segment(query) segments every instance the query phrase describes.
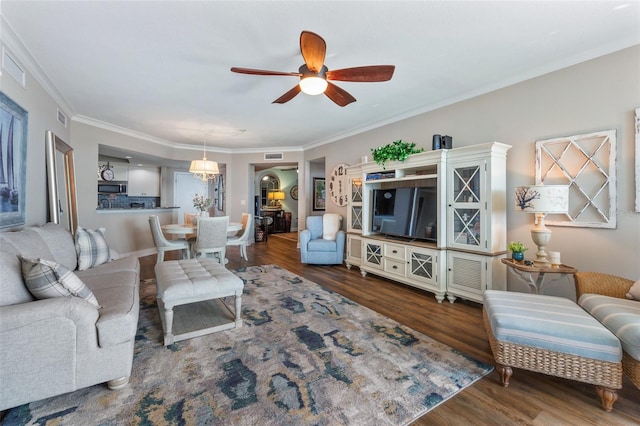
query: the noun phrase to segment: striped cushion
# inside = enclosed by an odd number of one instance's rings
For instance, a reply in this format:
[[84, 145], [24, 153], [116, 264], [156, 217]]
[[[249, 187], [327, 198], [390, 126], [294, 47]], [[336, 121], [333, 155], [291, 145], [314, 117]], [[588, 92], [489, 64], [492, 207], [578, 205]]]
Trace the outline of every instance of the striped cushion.
[[620, 343], [616, 336], [576, 304], [566, 298], [550, 296], [491, 290], [484, 292], [484, 304], [493, 334], [498, 341], [503, 341], [609, 362], [620, 362], [622, 357]]
[[630, 300], [595, 294], [583, 294], [577, 303], [615, 334], [621, 342], [623, 350], [633, 358], [640, 361], [640, 302], [634, 300]]
[[20, 256], [22, 272], [26, 287], [38, 299], [43, 299], [70, 296], [74, 296], [82, 298], [93, 304], [99, 308], [100, 307], [92, 291], [72, 272], [65, 267], [55, 262], [42, 259], [28, 259]]
[[82, 271], [107, 262], [110, 260], [110, 253], [109, 248], [104, 237], [105, 228], [100, 228], [96, 230], [90, 230], [78, 227], [76, 231], [75, 239], [75, 243], [78, 260], [78, 270]]

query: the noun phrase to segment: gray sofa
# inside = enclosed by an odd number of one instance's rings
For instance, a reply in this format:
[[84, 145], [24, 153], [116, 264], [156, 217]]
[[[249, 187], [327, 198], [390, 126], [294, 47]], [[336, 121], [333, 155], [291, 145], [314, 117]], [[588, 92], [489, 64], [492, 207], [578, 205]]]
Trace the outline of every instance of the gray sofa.
[[[117, 389], [127, 385], [132, 367], [133, 351], [139, 312], [139, 263], [136, 257], [125, 257], [82, 271], [76, 271], [77, 260], [73, 236], [61, 226], [49, 223], [41, 227], [28, 227], [20, 231], [0, 233], [0, 410], [106, 382], [111, 389]], [[18, 254], [25, 257], [52, 260], [73, 271], [92, 290], [101, 308], [79, 297], [62, 297], [39, 300], [34, 299], [23, 282]]]

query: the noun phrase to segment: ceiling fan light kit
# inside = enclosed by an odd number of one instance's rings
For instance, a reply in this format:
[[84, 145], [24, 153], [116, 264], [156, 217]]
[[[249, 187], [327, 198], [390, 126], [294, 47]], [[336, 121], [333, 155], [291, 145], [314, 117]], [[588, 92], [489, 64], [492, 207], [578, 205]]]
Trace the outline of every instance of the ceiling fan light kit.
[[302, 65], [299, 69], [301, 75], [299, 84], [301, 91], [309, 95], [318, 95], [323, 93], [327, 90], [328, 83], [326, 79], [326, 75], [327, 67], [324, 65], [318, 73], [311, 72], [306, 65]]
[[299, 83], [272, 103], [286, 103], [295, 97], [300, 91], [310, 95], [324, 94], [335, 103], [342, 107], [356, 101], [354, 97], [344, 90], [329, 81], [329, 80], [359, 82], [378, 82], [387, 81], [392, 78], [395, 66], [391, 65], [379, 65], [348, 68], [331, 71], [324, 65], [326, 53], [326, 42], [318, 35], [309, 31], [302, 31], [300, 38], [300, 48], [305, 64], [300, 67], [298, 73], [292, 72], [270, 71], [266, 70], [232, 67], [230, 71], [245, 74], [271, 76], [296, 76], [300, 78]]

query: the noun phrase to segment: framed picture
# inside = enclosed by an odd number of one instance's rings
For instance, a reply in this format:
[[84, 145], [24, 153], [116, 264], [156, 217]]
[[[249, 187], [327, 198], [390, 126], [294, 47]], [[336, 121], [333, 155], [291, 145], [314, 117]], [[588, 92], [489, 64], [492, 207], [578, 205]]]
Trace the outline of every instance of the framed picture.
[[326, 201], [325, 178], [317, 178], [313, 177], [313, 211], [325, 211]]
[[26, 157], [27, 132], [28, 124], [28, 112], [0, 91], [0, 228], [13, 227], [25, 224], [25, 219]]

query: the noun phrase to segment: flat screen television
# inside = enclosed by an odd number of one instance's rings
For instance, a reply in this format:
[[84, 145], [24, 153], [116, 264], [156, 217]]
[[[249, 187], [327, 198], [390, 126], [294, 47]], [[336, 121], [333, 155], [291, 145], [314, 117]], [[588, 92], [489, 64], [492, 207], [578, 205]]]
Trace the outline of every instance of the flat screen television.
[[374, 189], [373, 194], [373, 205], [371, 221], [372, 230], [370, 231], [390, 236], [402, 237], [410, 239], [418, 239], [437, 243], [437, 187], [433, 187], [420, 187], [385, 189]]

